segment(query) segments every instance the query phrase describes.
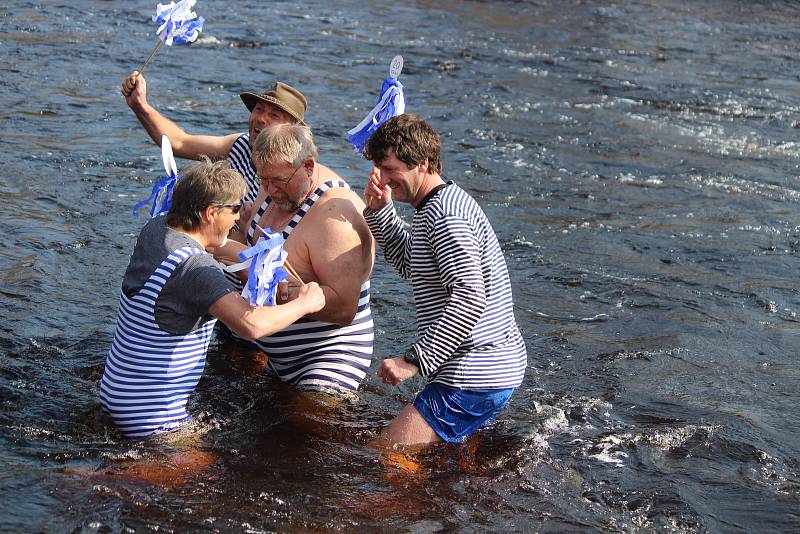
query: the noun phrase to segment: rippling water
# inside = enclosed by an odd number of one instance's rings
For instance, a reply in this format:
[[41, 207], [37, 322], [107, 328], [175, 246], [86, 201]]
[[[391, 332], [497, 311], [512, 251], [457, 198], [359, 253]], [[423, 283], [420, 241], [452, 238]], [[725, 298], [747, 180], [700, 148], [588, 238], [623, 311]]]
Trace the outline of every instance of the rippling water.
[[[305, 91], [322, 160], [362, 189], [370, 168], [351, 151], [343, 136], [371, 107], [392, 56], [402, 53], [408, 110], [426, 116], [443, 135], [445, 173], [475, 195], [493, 222], [511, 270], [517, 315], [529, 350], [528, 377], [495, 427], [466, 447], [437, 447], [418, 457], [419, 469], [404, 472], [366, 446], [422, 385], [418, 381], [390, 389], [371, 374], [357, 402], [307, 415], [255, 357], [224, 338], [215, 342], [190, 410], [197, 414], [200, 442], [192, 445], [204, 469], [160, 486], [73, 474], [142, 461], [165, 462], [176, 445], [127, 444], [98, 417], [97, 385], [113, 330], [120, 281], [142, 219], [131, 219], [129, 209], [161, 174], [160, 156], [118, 94], [123, 77], [141, 64], [155, 42], [148, 17], [156, 2], [97, 2], [9, 2], [0, 7], [0, 127], [3, 157], [0, 161], [0, 403], [0, 531], [113, 532], [148, 531], [622, 531], [715, 532], [800, 531], [800, 399], [799, 175], [800, 79], [800, 9], [794, 2], [557, 1], [277, 2], [201, 0], [195, 9], [208, 20], [202, 38], [191, 46], [162, 47], [147, 73], [152, 103], [190, 131], [224, 134], [245, 129], [247, 115], [237, 95], [283, 79]], [[389, 356], [413, 339], [414, 314], [408, 287], [380, 260], [373, 281], [378, 357]]]

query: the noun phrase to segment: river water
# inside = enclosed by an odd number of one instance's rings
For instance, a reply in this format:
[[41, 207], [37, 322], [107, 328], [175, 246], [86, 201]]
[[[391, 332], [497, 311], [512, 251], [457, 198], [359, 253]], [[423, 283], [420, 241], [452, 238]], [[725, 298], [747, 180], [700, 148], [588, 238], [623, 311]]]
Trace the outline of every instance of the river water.
[[[344, 136], [371, 108], [393, 55], [403, 54], [407, 109], [428, 118], [443, 135], [445, 174], [474, 195], [494, 224], [512, 275], [516, 314], [530, 354], [527, 377], [496, 425], [466, 446], [435, 446], [402, 470], [367, 445], [422, 385], [417, 379], [392, 389], [371, 373], [356, 401], [306, 416], [258, 358], [224, 337], [213, 341], [204, 377], [190, 403], [200, 438], [188, 448], [208, 460], [174, 480], [173, 444], [124, 442], [99, 416], [96, 394], [113, 329], [121, 277], [144, 218], [133, 219], [128, 210], [163, 173], [159, 154], [118, 94], [121, 82], [152, 50], [154, 2], [17, 2], [0, 6], [0, 128], [3, 157], [0, 161], [0, 531], [85, 532], [183, 531], [590, 532], [797, 532], [800, 528], [800, 325], [797, 274], [800, 269], [800, 144], [800, 6], [782, 1], [551, 1], [281, 2], [201, 0], [195, 8], [207, 21], [198, 43], [161, 48], [147, 73], [152, 103], [191, 132], [222, 134], [245, 130], [247, 115], [237, 93], [264, 89], [278, 78], [304, 90], [322, 160], [361, 190], [371, 167], [353, 152]], [[411, 289], [379, 258], [373, 280], [377, 359], [394, 355], [415, 338]], [[99, 475], [121, 465], [152, 465], [170, 478], [165, 484]]]

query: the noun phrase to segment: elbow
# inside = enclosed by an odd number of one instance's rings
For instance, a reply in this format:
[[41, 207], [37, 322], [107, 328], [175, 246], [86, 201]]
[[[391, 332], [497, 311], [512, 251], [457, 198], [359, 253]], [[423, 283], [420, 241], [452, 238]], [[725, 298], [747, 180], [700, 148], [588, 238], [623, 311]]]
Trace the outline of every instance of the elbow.
[[239, 337], [252, 341], [264, 336], [262, 332], [257, 323], [246, 314], [245, 316], [230, 322], [226, 322], [226, 325]]
[[253, 325], [245, 324], [239, 324], [237, 325], [228, 325], [235, 334], [240, 337], [248, 340], [253, 341], [261, 337], [260, 333], [257, 328]]
[[252, 341], [257, 340], [264, 335], [256, 329], [252, 327], [249, 327], [245, 329], [240, 333], [238, 333], [240, 337]]
[[347, 326], [353, 323], [356, 313], [356, 307], [351, 310], [349, 309], [341, 310], [332, 317], [329, 321], [340, 326]]
[[357, 302], [350, 305], [343, 305], [339, 306], [335, 309], [325, 309], [324, 317], [320, 317], [321, 320], [342, 326], [348, 326], [352, 323], [357, 313], [358, 305]]

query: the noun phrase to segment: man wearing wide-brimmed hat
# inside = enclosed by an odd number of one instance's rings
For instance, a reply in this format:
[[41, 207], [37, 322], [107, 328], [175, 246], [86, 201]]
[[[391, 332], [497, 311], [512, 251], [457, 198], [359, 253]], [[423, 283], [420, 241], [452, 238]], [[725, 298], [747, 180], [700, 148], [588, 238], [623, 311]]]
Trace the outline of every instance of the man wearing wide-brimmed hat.
[[[258, 179], [251, 161], [252, 146], [261, 130], [273, 124], [303, 124], [308, 105], [305, 96], [293, 87], [282, 82], [276, 82], [263, 93], [241, 93], [240, 97], [249, 111], [248, 132], [217, 136], [188, 133], [149, 104], [147, 100], [147, 81], [135, 71], [122, 83], [122, 92], [126, 102], [155, 143], [160, 144], [163, 135], [168, 135], [175, 156], [197, 160], [203, 154], [214, 160], [228, 159], [233, 167], [245, 177], [248, 187], [244, 200], [250, 202], [255, 200], [258, 190]], [[324, 165], [320, 169], [326, 179], [331, 180], [341, 179], [338, 175]]]
[[[250, 112], [248, 132], [221, 136], [195, 135], [186, 132], [147, 103], [145, 79], [135, 72], [123, 82], [122, 91], [128, 104], [154, 141], [159, 142], [163, 134], [168, 136], [177, 156], [196, 159], [204, 154], [213, 159], [226, 159], [246, 178], [249, 190], [243, 200], [255, 202], [253, 210], [243, 210], [241, 229], [250, 233], [233, 235], [229, 246], [214, 248], [215, 258], [227, 264], [239, 263], [238, 253], [246, 245], [253, 245], [259, 238], [257, 223], [283, 233], [289, 262], [299, 273], [303, 282], [318, 282], [327, 298], [325, 308], [276, 334], [277, 341], [262, 339], [258, 347], [267, 347], [279, 359], [293, 358], [295, 367], [307, 369], [309, 361], [316, 364], [308, 376], [301, 376], [287, 363], [278, 375], [287, 382], [321, 391], [349, 393], [359, 387], [369, 367], [373, 351], [372, 319], [369, 309], [369, 279], [374, 263], [375, 245], [362, 214], [364, 203], [337, 174], [317, 161], [317, 152], [310, 129], [304, 123], [307, 101], [301, 93], [285, 83], [277, 82], [264, 93], [242, 93], [240, 97]], [[260, 151], [260, 165], [253, 164], [254, 147], [260, 144], [259, 138], [273, 148]], [[355, 360], [356, 370], [346, 366], [345, 360]]]

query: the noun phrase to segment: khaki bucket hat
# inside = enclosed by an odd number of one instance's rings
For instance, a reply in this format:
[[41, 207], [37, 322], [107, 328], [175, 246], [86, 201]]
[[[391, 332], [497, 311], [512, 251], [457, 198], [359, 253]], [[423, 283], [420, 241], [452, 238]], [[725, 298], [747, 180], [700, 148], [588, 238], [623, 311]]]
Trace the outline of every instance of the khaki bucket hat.
[[303, 94], [289, 85], [282, 82], [276, 82], [269, 90], [262, 94], [248, 93], [241, 93], [240, 97], [247, 108], [251, 111], [259, 101], [271, 104], [281, 109], [292, 116], [301, 123], [304, 123], [304, 114], [307, 109], [307, 101]]

